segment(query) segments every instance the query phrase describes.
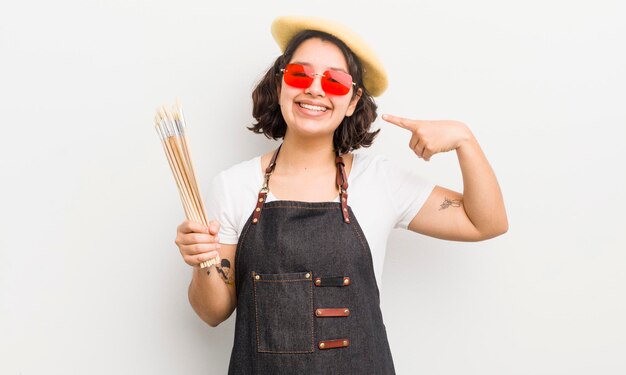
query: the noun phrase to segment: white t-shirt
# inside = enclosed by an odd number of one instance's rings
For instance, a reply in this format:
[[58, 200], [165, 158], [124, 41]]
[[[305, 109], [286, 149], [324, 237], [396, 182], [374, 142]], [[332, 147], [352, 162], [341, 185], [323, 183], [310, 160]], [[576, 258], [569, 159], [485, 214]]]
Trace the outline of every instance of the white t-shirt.
[[[348, 203], [363, 231], [371, 250], [374, 270], [379, 289], [381, 288], [382, 273], [388, 235], [393, 228], [401, 228], [406, 229], [429, 196], [435, 186], [412, 171], [396, 164], [383, 157], [355, 152], [352, 166], [348, 179]], [[219, 220], [221, 227], [219, 235], [221, 244], [236, 244], [245, 224], [254, 210], [258, 193], [262, 186], [264, 177], [260, 155], [250, 160], [238, 164], [214, 176], [207, 195], [207, 215], [210, 220]], [[267, 201], [277, 200], [270, 192]]]

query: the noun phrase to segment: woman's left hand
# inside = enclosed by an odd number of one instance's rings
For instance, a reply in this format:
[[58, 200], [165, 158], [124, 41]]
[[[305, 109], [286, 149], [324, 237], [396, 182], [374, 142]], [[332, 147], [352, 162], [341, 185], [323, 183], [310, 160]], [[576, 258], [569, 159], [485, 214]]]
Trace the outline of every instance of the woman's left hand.
[[438, 153], [446, 152], [458, 149], [465, 142], [473, 138], [472, 134], [468, 127], [462, 122], [450, 120], [412, 120], [386, 114], [382, 116], [383, 120], [410, 131], [412, 135], [409, 146], [419, 158], [429, 161], [432, 156]]

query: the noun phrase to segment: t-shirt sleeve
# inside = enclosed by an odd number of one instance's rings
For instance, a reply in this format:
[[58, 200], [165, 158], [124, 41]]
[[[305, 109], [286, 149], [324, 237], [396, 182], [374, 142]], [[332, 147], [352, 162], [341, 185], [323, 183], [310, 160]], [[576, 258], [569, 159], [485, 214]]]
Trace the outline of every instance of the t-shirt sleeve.
[[394, 228], [407, 229], [411, 221], [422, 207], [430, 195], [435, 185], [420, 175], [415, 171], [387, 159], [382, 159], [379, 164], [386, 181], [386, 187], [389, 198], [395, 211], [396, 219]]
[[232, 206], [231, 196], [226, 188], [225, 173], [221, 172], [213, 178], [209, 186], [208, 193], [206, 197], [206, 207], [209, 220], [217, 220], [220, 224], [219, 238], [221, 243], [228, 244], [236, 244], [238, 241], [238, 233], [236, 224], [238, 221], [235, 215], [236, 211]]

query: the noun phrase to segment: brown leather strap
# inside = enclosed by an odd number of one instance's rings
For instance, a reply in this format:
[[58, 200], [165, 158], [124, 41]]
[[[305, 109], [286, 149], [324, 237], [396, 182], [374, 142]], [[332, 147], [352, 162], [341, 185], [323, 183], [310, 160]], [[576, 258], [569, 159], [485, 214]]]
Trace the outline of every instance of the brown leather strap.
[[337, 348], [343, 348], [347, 347], [351, 344], [350, 343], [349, 339], [345, 338], [343, 339], [339, 339], [320, 341], [318, 344], [318, 348], [321, 350]]
[[282, 144], [275, 150], [268, 166], [265, 171], [264, 183], [258, 195], [257, 202], [253, 213], [252, 224], [258, 223], [260, 216], [263, 204], [267, 198], [267, 194], [269, 191], [269, 179], [274, 170], [276, 164], [276, 160]]
[[345, 164], [341, 155], [339, 155], [339, 151], [337, 151], [336, 161], [337, 169], [337, 175], [336, 179], [337, 185], [340, 190], [340, 197], [341, 209], [343, 217], [345, 223], [350, 223], [349, 213], [347, 205], [348, 194], [347, 191], [348, 185], [348, 181], [346, 177], [345, 168]]
[[349, 309], [344, 307], [345, 308], [319, 308], [315, 310], [315, 313], [316, 317], [347, 317], [351, 314]]
[[340, 193], [341, 207], [343, 218], [345, 223], [349, 224], [350, 222], [349, 213], [347, 205], [348, 193], [346, 192], [342, 192], [344, 193]]
[[254, 224], [258, 223], [260, 217], [262, 206], [265, 201], [267, 196], [267, 192], [262, 191], [260, 192], [259, 192], [257, 201], [255, 209], [253, 213], [252, 223]]
[[345, 174], [345, 164], [342, 157], [342, 156], [337, 155], [335, 160], [337, 167], [337, 185], [340, 189], [345, 190], [347, 190], [348, 186], [348, 182], [346, 177]]
[[279, 152], [282, 146], [282, 143], [275, 151], [272, 157], [268, 166], [265, 171], [266, 175], [269, 174], [270, 174], [270, 176], [274, 169], [276, 164], [276, 160]]

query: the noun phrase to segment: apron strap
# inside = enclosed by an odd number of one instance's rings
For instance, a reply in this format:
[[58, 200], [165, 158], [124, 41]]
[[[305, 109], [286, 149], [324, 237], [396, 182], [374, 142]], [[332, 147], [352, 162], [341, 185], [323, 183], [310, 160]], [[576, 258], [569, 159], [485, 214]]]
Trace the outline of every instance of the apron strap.
[[[348, 182], [345, 172], [345, 164], [342, 157], [337, 149], [335, 162], [337, 167], [336, 182], [340, 192], [340, 197], [341, 209], [344, 221], [345, 223], [350, 223], [349, 212], [347, 206], [348, 192], [347, 194]], [[282, 145], [282, 143], [275, 151], [268, 166], [265, 171], [264, 182], [258, 196], [255, 209], [253, 213], [252, 224], [257, 224], [260, 218], [262, 207], [267, 198], [267, 195], [269, 191], [269, 179], [275, 168], [277, 157]]]
[[269, 190], [269, 179], [275, 168], [276, 164], [276, 160], [279, 152], [281, 148], [282, 143], [275, 151], [268, 166], [265, 171], [264, 184], [259, 192], [255, 209], [253, 213], [252, 223], [255, 224], [259, 222], [262, 206], [265, 201], [266, 201]]
[[266, 174], [266, 180], [269, 180], [269, 176], [274, 171], [276, 164], [276, 160], [279, 152], [282, 146], [282, 143], [275, 151], [265, 172]]
[[337, 167], [336, 183], [340, 191], [340, 197], [341, 209], [343, 217], [345, 223], [350, 223], [349, 212], [347, 206], [348, 192], [347, 194], [348, 183], [345, 172], [345, 164], [342, 157], [337, 149], [336, 163]]

